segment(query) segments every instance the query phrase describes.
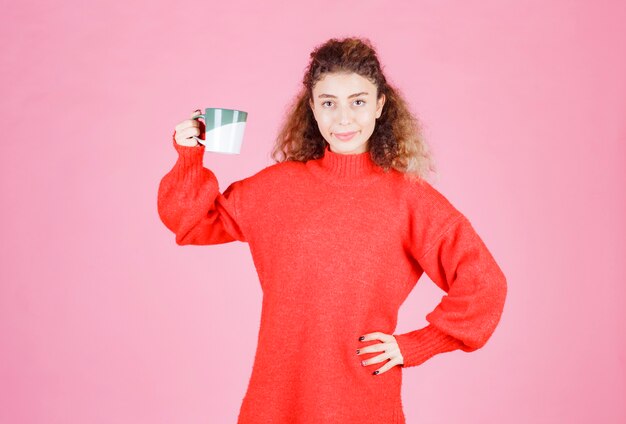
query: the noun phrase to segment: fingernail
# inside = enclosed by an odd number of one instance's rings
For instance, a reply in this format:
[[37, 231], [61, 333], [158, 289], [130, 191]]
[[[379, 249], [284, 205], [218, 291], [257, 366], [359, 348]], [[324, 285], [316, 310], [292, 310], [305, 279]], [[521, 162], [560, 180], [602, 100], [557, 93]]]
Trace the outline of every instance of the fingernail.
[[360, 339], [358, 340], [363, 341], [365, 338], [365, 336], [362, 336], [358, 338]]
[[360, 352], [359, 348], [358, 350], [357, 348], [356, 353], [359, 354]]
[[372, 373], [374, 375], [375, 375], [379, 374], [379, 370], [377, 370]]

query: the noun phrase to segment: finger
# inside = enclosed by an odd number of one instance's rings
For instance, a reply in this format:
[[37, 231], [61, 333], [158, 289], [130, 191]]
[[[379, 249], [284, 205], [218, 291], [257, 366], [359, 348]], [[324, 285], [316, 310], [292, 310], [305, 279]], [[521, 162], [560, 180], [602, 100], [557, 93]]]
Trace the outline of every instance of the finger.
[[387, 334], [380, 332], [371, 332], [373, 333], [369, 333], [362, 336], [363, 340], [359, 339], [361, 341], [375, 340], [379, 340], [385, 342], [389, 340], [389, 338]]
[[379, 363], [386, 360], [391, 359], [391, 356], [387, 351], [376, 356], [367, 359], [362, 361], [361, 362], [363, 366], [367, 366], [373, 364]]
[[379, 352], [387, 350], [391, 347], [391, 345], [386, 343], [374, 343], [358, 349], [356, 350], [358, 350], [357, 354], [362, 354], [375, 352]]
[[195, 127], [200, 128], [201, 124], [198, 120], [188, 119], [183, 121], [176, 125], [175, 129], [177, 130], [175, 131], [181, 131], [187, 128], [191, 127]]
[[382, 333], [379, 331], [375, 331], [375, 332], [362, 335], [363, 336], [359, 337], [359, 341], [366, 342], [364, 341], [373, 340], [379, 340], [383, 342], [387, 342], [390, 341], [392, 336], [390, 334]]
[[179, 132], [180, 136], [180, 138], [190, 138], [194, 136], [199, 136], [200, 134], [200, 130], [196, 127], [187, 127]]
[[398, 365], [397, 361], [391, 360], [384, 365], [380, 368], [376, 370], [371, 374], [375, 375], [379, 375], [387, 371], [393, 367], [394, 366]]
[[190, 138], [188, 139], [183, 139], [177, 140], [177, 144], [184, 146], [195, 147], [199, 145], [199, 144], [196, 139]]
[[188, 119], [181, 122], [176, 125], [175, 128], [178, 132], [190, 126], [200, 126], [200, 122], [196, 119], [194, 119], [194, 117], [202, 113], [200, 109], [196, 109], [191, 115], [191, 119]]

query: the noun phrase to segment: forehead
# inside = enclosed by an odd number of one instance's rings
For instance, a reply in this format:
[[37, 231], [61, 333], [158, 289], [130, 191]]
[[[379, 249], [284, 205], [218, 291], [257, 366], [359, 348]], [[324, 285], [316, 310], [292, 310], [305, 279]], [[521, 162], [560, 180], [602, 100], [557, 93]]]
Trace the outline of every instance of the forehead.
[[313, 88], [313, 92], [317, 94], [331, 94], [340, 96], [344, 95], [347, 96], [357, 92], [364, 91], [373, 94], [376, 92], [376, 86], [367, 79], [356, 73], [327, 73], [317, 82]]

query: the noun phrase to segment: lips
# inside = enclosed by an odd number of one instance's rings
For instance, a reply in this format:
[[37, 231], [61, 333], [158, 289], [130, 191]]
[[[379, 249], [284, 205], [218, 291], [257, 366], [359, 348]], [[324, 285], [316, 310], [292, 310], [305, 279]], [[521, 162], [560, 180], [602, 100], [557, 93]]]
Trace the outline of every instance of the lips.
[[343, 141], [346, 141], [351, 139], [358, 131], [354, 131], [356, 132], [337, 133], [334, 133], [335, 137]]

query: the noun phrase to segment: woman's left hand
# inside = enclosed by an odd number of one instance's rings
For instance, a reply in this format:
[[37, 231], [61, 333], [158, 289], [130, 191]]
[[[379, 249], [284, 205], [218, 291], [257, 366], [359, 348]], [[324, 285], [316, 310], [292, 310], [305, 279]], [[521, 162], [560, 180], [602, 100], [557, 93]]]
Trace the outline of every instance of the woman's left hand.
[[390, 334], [386, 334], [381, 332], [374, 332], [361, 336], [360, 341], [379, 340], [383, 343], [372, 344], [357, 350], [357, 355], [376, 352], [384, 352], [379, 355], [370, 358], [361, 362], [364, 367], [365, 366], [382, 362], [389, 359], [383, 366], [372, 373], [373, 375], [382, 374], [394, 366], [404, 364], [404, 360], [394, 336]]

